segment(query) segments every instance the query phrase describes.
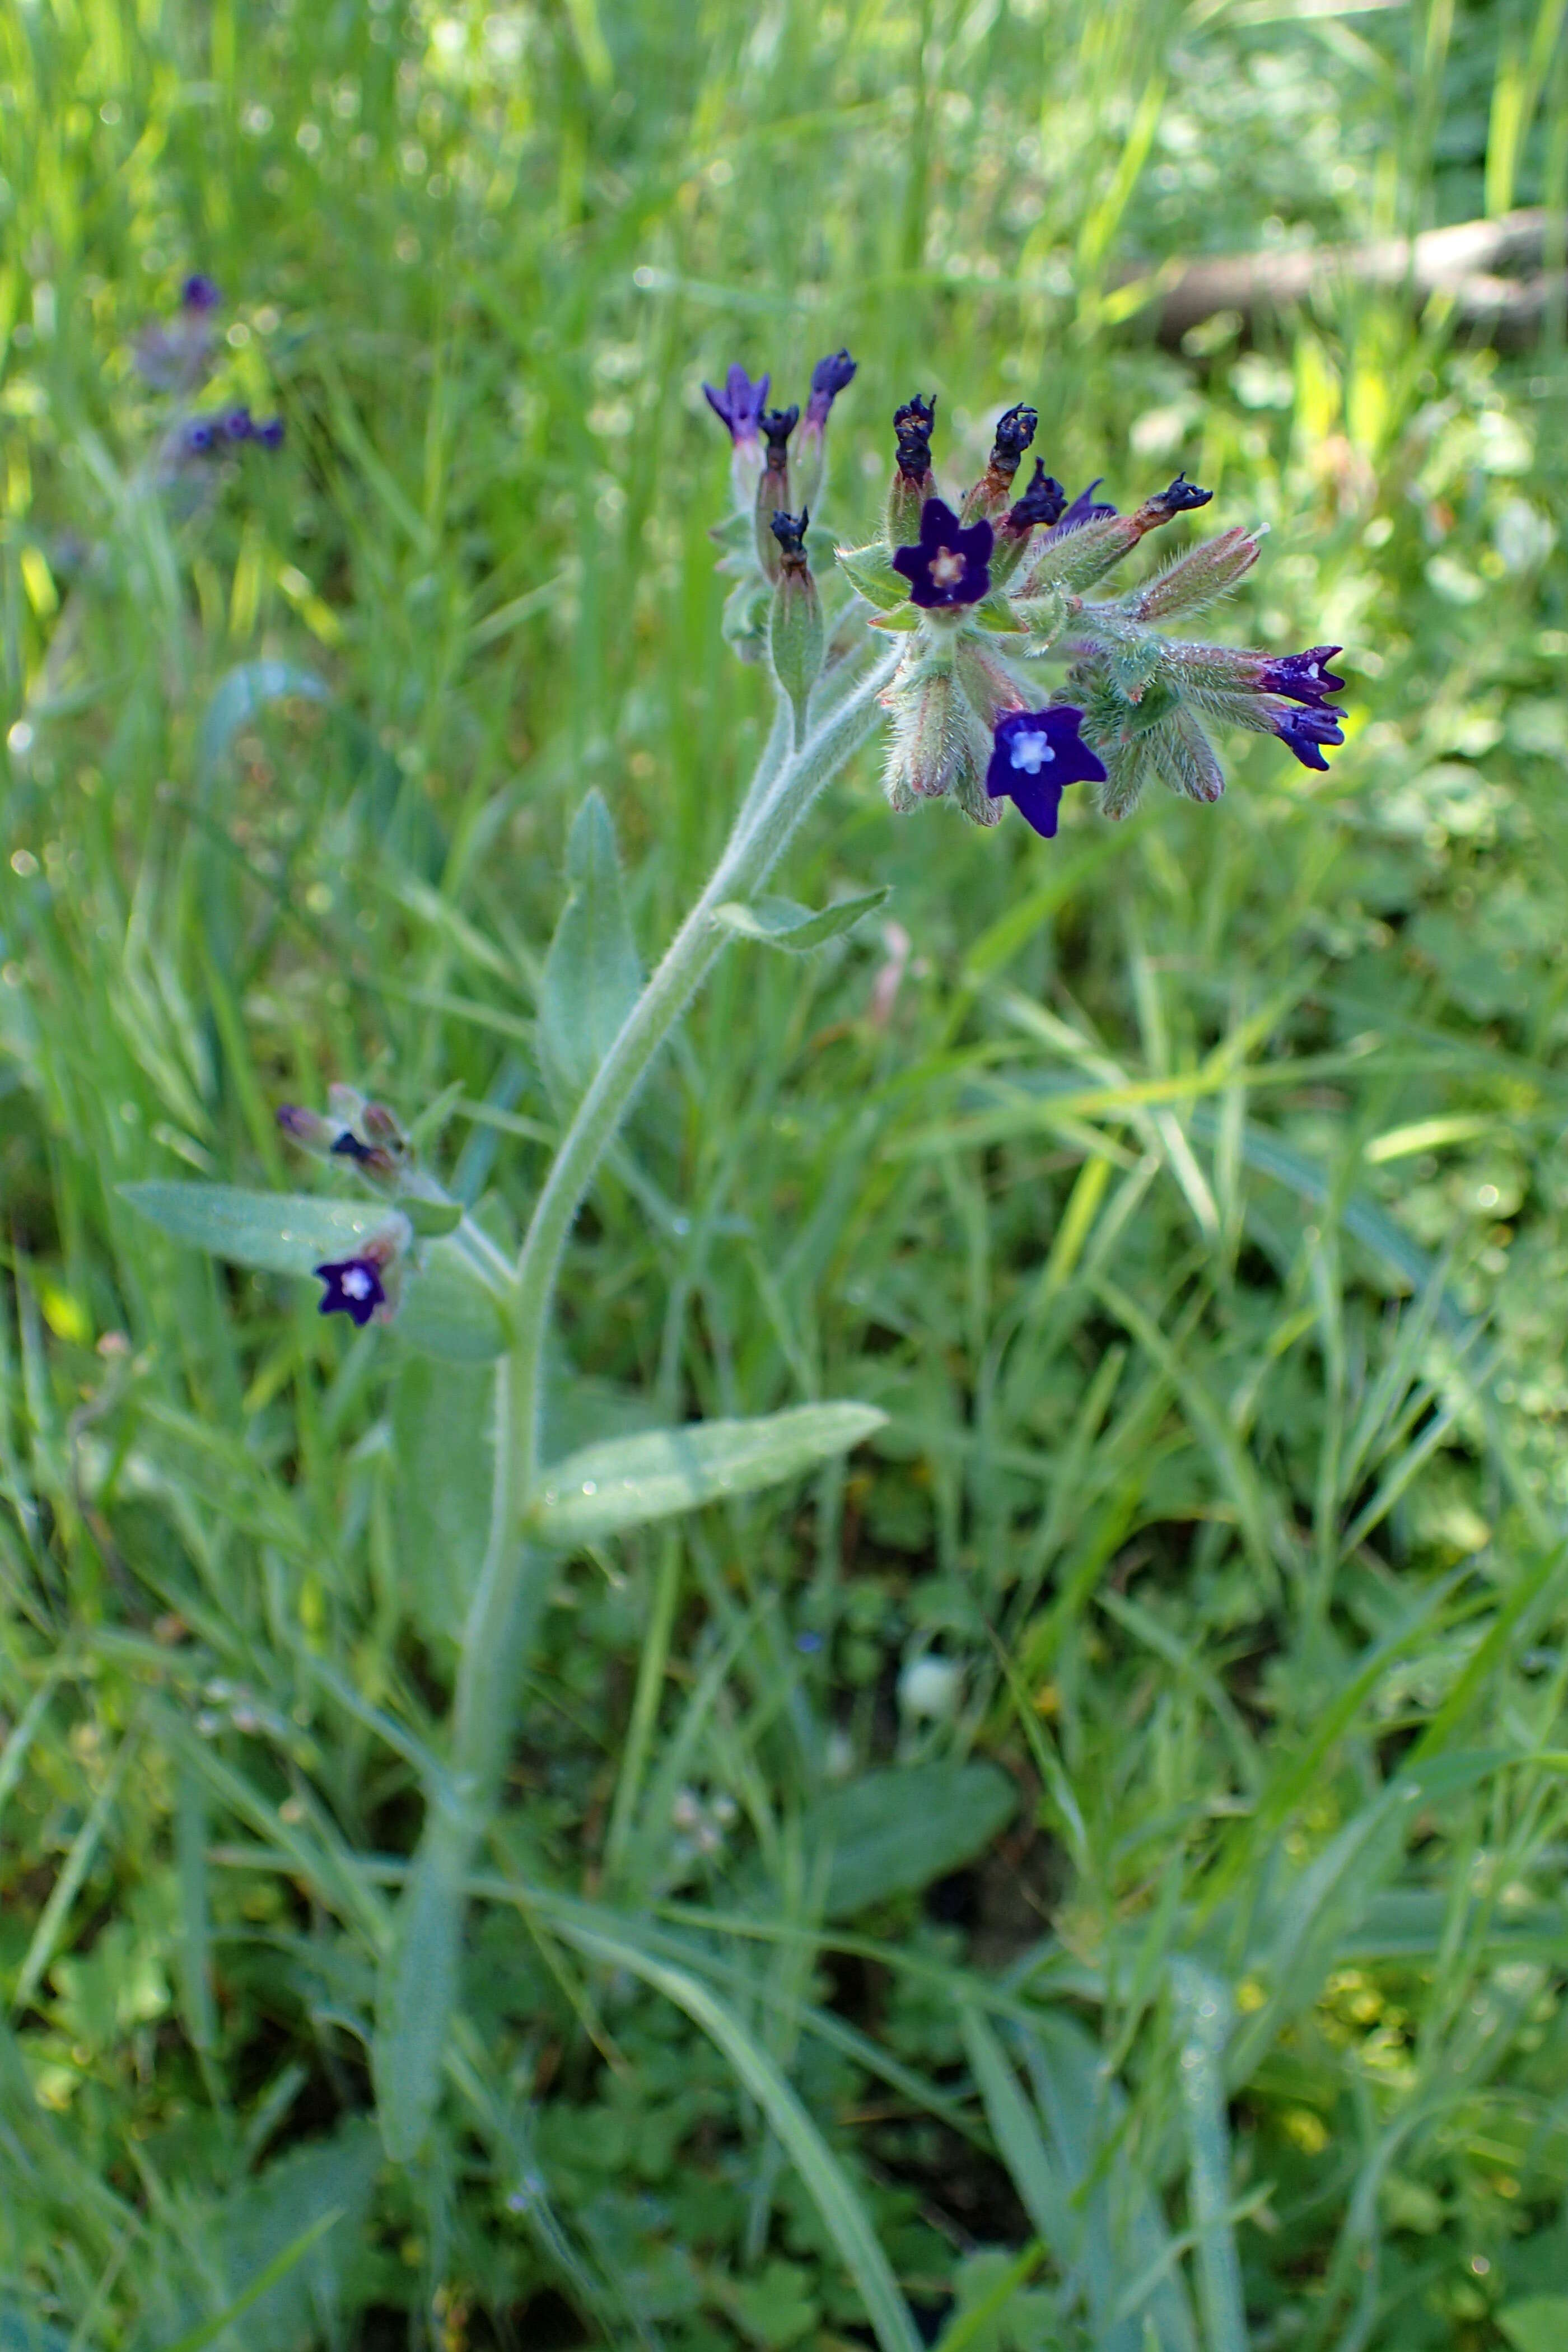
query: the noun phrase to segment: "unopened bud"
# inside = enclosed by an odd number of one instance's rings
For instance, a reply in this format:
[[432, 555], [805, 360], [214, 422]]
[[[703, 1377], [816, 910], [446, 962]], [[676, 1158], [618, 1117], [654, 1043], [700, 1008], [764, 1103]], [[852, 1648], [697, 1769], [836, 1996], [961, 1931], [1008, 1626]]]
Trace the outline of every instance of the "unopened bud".
[[927, 400], [918, 394], [895, 412], [896, 467], [888, 499], [885, 534], [888, 545], [894, 549], [912, 543], [919, 538], [921, 511], [927, 500], [937, 494], [931, 461], [931, 438], [934, 425], [936, 396]]
[[818, 503], [826, 474], [826, 429], [834, 399], [851, 383], [858, 367], [846, 348], [819, 361], [813, 370], [809, 397], [796, 450], [796, 489], [804, 507]]
[[1033, 440], [1038, 424], [1037, 411], [1021, 403], [1006, 412], [998, 421], [984, 475], [964, 500], [962, 512], [964, 522], [997, 515], [1009, 501], [1013, 481], [1024, 455]]
[[895, 718], [885, 782], [889, 799], [895, 810], [909, 810], [918, 800], [941, 797], [951, 790], [967, 756], [968, 716], [951, 665], [926, 660], [917, 664], [908, 680], [897, 681], [889, 697]]
[[1225, 791], [1225, 779], [1217, 757], [1199, 719], [1189, 709], [1179, 705], [1164, 723], [1147, 738], [1154, 762], [1165, 782], [1176, 793], [1199, 803], [1211, 803], [1218, 800]]
[[1126, 607], [1139, 620], [1161, 620], [1199, 609], [1222, 596], [1243, 577], [1258, 557], [1261, 535], [1237, 526], [1189, 550], [1136, 591]]
[[810, 694], [823, 667], [825, 631], [819, 596], [805, 557], [805, 538], [810, 518], [804, 509], [797, 518], [781, 510], [773, 515], [770, 527], [779, 566], [770, 620], [770, 654], [777, 684], [790, 700], [794, 713], [796, 749], [804, 740]]
[[779, 546], [772, 532], [772, 517], [777, 512], [789, 510], [790, 501], [788, 440], [800, 416], [798, 405], [764, 411], [759, 422], [766, 446], [764, 467], [756, 489], [755, 528], [757, 550], [763, 570], [772, 582], [779, 577]]

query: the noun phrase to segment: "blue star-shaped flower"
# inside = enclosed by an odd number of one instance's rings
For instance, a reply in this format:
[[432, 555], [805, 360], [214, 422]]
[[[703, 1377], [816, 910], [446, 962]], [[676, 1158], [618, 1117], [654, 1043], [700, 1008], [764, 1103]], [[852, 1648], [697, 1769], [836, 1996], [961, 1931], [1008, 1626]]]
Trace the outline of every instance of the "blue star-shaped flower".
[[1273, 719], [1273, 730], [1302, 765], [1325, 772], [1329, 764], [1320, 746], [1343, 744], [1344, 738], [1338, 711], [1328, 706], [1322, 709], [1292, 709], [1279, 712]]
[[730, 430], [733, 442], [756, 441], [771, 380], [767, 374], [753, 383], [738, 362], [729, 369], [723, 392], [705, 383], [702, 387], [710, 407]]
[[368, 1323], [375, 1308], [386, 1300], [378, 1264], [367, 1257], [356, 1257], [340, 1262], [328, 1262], [312, 1269], [325, 1286], [325, 1293], [319, 1306], [323, 1315], [344, 1311], [360, 1328]]
[[1026, 822], [1043, 838], [1056, 837], [1060, 797], [1067, 785], [1079, 781], [1104, 782], [1107, 771], [1096, 753], [1080, 739], [1081, 709], [1059, 705], [1041, 711], [1016, 711], [1000, 719], [994, 730], [994, 745], [987, 771], [986, 790], [993, 798], [1010, 797]]
[[1339, 646], [1316, 646], [1301, 653], [1264, 660], [1258, 672], [1258, 685], [1261, 690], [1279, 694], [1310, 708], [1325, 709], [1329, 695], [1343, 690], [1345, 680], [1330, 671], [1326, 665], [1342, 650]]
[[941, 499], [929, 499], [922, 505], [919, 542], [895, 551], [891, 565], [910, 581], [910, 600], [918, 606], [928, 609], [976, 604], [990, 593], [989, 560], [994, 544], [991, 522], [983, 520], [966, 528]]

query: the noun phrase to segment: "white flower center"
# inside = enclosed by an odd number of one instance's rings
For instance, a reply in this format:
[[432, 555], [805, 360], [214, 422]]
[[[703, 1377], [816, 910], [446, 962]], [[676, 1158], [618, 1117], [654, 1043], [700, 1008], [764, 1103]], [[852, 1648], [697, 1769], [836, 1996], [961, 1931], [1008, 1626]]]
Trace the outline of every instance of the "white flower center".
[[1021, 732], [1013, 739], [1010, 754], [1011, 768], [1033, 775], [1038, 774], [1043, 764], [1054, 761], [1055, 753], [1045, 732], [1026, 733]]
[[967, 568], [966, 559], [961, 552], [943, 547], [931, 559], [929, 566], [930, 577], [934, 584], [941, 587], [957, 584], [963, 580]]
[[370, 1296], [372, 1291], [372, 1278], [364, 1269], [358, 1267], [351, 1267], [342, 1275], [341, 1286], [344, 1295], [356, 1300], [362, 1300]]

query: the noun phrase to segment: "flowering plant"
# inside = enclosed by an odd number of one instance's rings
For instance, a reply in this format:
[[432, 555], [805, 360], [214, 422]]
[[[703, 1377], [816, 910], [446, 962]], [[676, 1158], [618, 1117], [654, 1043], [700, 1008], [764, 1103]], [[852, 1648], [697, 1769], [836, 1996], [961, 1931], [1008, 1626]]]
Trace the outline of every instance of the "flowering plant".
[[[1194, 549], [1116, 602], [1089, 595], [1144, 536], [1209, 499], [1183, 476], [1125, 516], [1087, 489], [1072, 501], [1040, 465], [1014, 494], [1038, 419], [1022, 404], [1003, 415], [981, 480], [950, 503], [931, 471], [936, 401], [917, 395], [896, 413], [896, 459], [879, 539], [837, 551], [814, 517], [826, 489], [829, 414], [857, 370], [843, 350], [814, 369], [805, 408], [767, 406], [771, 382], [735, 367], [706, 397], [731, 436], [731, 512], [715, 531], [731, 587], [723, 626], [742, 656], [770, 668], [776, 688], [773, 727], [714, 870], [646, 982], [624, 908], [612, 820], [597, 792], [586, 797], [567, 844], [568, 896], [542, 970], [538, 1026], [541, 1057], [562, 1109], [563, 1131], [515, 1258], [430, 1174], [386, 1108], [334, 1088], [327, 1114], [289, 1106], [279, 1116], [291, 1139], [374, 1196], [362, 1203], [166, 1182], [129, 1188], [137, 1205], [171, 1233], [242, 1263], [319, 1280], [322, 1313], [345, 1316], [373, 1347], [383, 1324], [434, 1357], [494, 1365], [488, 1543], [466, 1613], [446, 1753], [426, 1763], [424, 1831], [382, 1958], [374, 2056], [380, 2116], [389, 2153], [406, 2159], [423, 2146], [440, 2088], [474, 1858], [497, 1811], [520, 1673], [561, 1554], [621, 1530], [792, 1476], [865, 1439], [882, 1416], [853, 1402], [816, 1404], [752, 1420], [714, 1421], [595, 1444], [561, 1460], [543, 1454], [547, 1349], [562, 1256], [580, 1206], [656, 1057], [721, 952], [737, 938], [801, 952], [847, 930], [887, 894], [876, 888], [813, 910], [763, 888], [805, 813], [862, 744], [889, 721], [887, 794], [898, 811], [942, 796], [987, 827], [1012, 803], [1039, 835], [1052, 836], [1064, 788], [1091, 782], [1107, 815], [1126, 816], [1150, 774], [1202, 802], [1224, 789], [1205, 719], [1272, 730], [1309, 766], [1341, 738], [1326, 647], [1283, 657], [1168, 639], [1158, 625], [1220, 596], [1257, 559], [1258, 538], [1237, 529]], [[1047, 657], [1066, 663], [1060, 685], [1050, 684]]]

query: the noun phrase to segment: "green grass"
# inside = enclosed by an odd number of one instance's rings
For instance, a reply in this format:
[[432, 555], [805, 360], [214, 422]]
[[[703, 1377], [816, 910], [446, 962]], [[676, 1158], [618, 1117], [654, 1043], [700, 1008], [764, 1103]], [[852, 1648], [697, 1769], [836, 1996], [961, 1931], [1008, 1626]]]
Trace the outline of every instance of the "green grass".
[[[1126, 268], [1289, 233], [1346, 237], [1563, 195], [1565, 68], [1552, 8], [1270, 16], [1258, 7], [871, 1], [665, 14], [609, 0], [465, 11], [21, 0], [0, 23], [5, 799], [0, 941], [0, 2344], [44, 2347], [948, 2345], [952, 2352], [1539, 2352], [1567, 2339], [1568, 1384], [1568, 946], [1564, 359], [1560, 339], [1501, 362], [1371, 296], [1173, 357], [1152, 350], [1115, 294]], [[342, 1078], [384, 1095], [495, 1234], [516, 1239], [558, 1126], [532, 1032], [571, 815], [595, 783], [614, 813], [644, 958], [658, 954], [715, 856], [766, 719], [762, 681], [723, 647], [707, 525], [721, 508], [723, 452], [697, 386], [739, 356], [795, 397], [812, 359], [845, 341], [862, 367], [836, 419], [835, 522], [873, 523], [897, 400], [935, 388], [950, 473], [980, 458], [997, 407], [1037, 398], [1047, 467], [1126, 500], [1185, 467], [1271, 539], [1217, 633], [1284, 647], [1343, 638], [1352, 739], [1321, 780], [1254, 738], [1226, 743], [1227, 799], [1033, 836], [886, 812], [869, 752], [811, 821], [779, 884], [804, 901], [890, 883], [888, 910], [810, 958], [731, 948], [595, 1188], [568, 1257], [552, 1453], [647, 1423], [855, 1397], [890, 1415], [873, 1443], [800, 1489], [612, 1540], [563, 1566], [517, 1719], [503, 1819], [483, 1858], [438, 2131], [415, 2165], [383, 2160], [364, 2038], [484, 1531], [485, 1381], [320, 1319], [303, 1285], [221, 1271], [138, 1221], [116, 1188], [148, 1177], [304, 1185], [272, 1115]], [[222, 394], [285, 415], [289, 437], [195, 505], [153, 480], [163, 415], [129, 355], [194, 267], [225, 288]], [[948, 1712], [916, 1713], [909, 1666], [951, 1660]]]

